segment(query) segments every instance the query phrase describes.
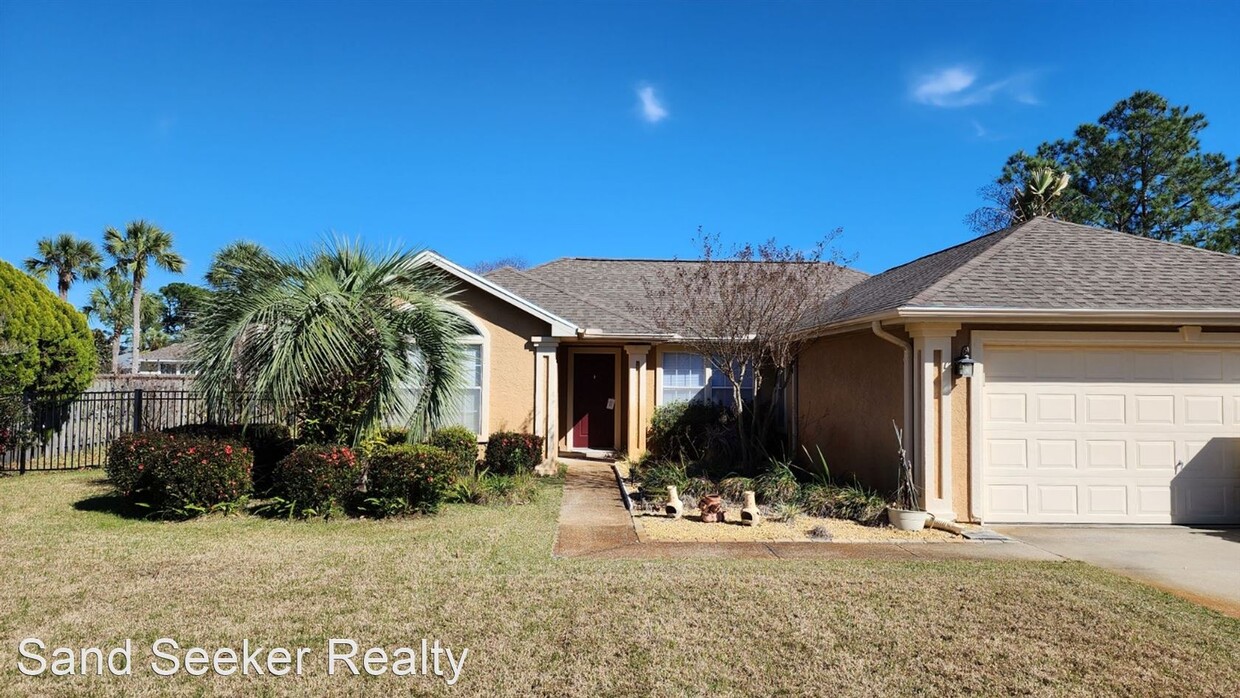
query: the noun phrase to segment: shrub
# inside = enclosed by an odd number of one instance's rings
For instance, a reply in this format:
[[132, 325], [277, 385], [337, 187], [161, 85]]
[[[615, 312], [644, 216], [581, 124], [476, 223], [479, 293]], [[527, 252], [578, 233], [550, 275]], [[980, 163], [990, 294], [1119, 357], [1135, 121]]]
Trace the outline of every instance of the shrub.
[[699, 401], [677, 401], [657, 407], [653, 413], [648, 433], [648, 446], [655, 457], [665, 460], [687, 460], [694, 461], [712, 458], [727, 449], [727, 443], [734, 431], [733, 413], [727, 407]]
[[104, 467], [105, 473], [117, 491], [126, 497], [131, 497], [144, 487], [145, 481], [154, 465], [164, 457], [172, 437], [156, 432], [125, 433], [116, 438], [109, 447]]
[[757, 491], [755, 481], [750, 478], [733, 476], [721, 480], [718, 484], [719, 494], [728, 500], [735, 501], [742, 501], [744, 491]]
[[368, 458], [387, 446], [407, 445], [410, 441], [410, 429], [402, 427], [385, 427], [358, 445], [358, 450], [364, 458]]
[[529, 473], [513, 475], [500, 475], [484, 472], [458, 478], [449, 492], [448, 501], [486, 505], [518, 505], [530, 503], [537, 498], [537, 484], [533, 475]]
[[134, 435], [124, 435], [112, 444], [105, 468], [116, 487], [127, 497], [151, 509], [154, 514], [171, 518], [187, 518], [211, 511], [230, 508], [243, 500], [251, 491], [252, 454], [248, 448], [238, 443], [201, 437], [179, 436], [155, 433], [142, 433]]
[[291, 453], [297, 447], [290, 430], [286, 425], [277, 423], [260, 423], [262, 424], [236, 425], [192, 424], [165, 429], [163, 433], [176, 435], [197, 436], [237, 441], [248, 447], [252, 453], [254, 463], [252, 473], [254, 492], [265, 495], [273, 487], [273, 472], [277, 464]]
[[865, 525], [877, 525], [881, 520], [886, 507], [886, 500], [876, 493], [857, 485], [844, 486], [825, 484], [812, 484], [806, 486], [802, 492], [801, 501], [806, 511], [813, 516], [836, 518], [852, 520]]
[[767, 504], [778, 504], [796, 499], [800, 490], [800, 486], [789, 463], [772, 459], [768, 464], [767, 470], [755, 478], [756, 494]]
[[[478, 458], [477, 437], [471, 430], [459, 426], [443, 427], [433, 432], [427, 440], [428, 444], [444, 450], [451, 456], [457, 468], [457, 472], [463, 475], [472, 474]], [[538, 456], [541, 457], [541, 442]]]
[[681, 493], [685, 493], [689, 482], [686, 466], [683, 462], [658, 462], [643, 468], [640, 483], [643, 496], [648, 499], [658, 499], [666, 496], [666, 487], [675, 485]]
[[94, 342], [85, 317], [72, 306], [61, 300], [44, 285], [6, 262], [0, 261], [0, 343], [5, 349], [0, 355], [0, 384], [5, 392], [19, 393], [31, 389], [70, 399], [91, 384], [97, 364]]
[[292, 517], [329, 516], [344, 505], [355, 490], [361, 478], [362, 470], [357, 458], [349, 448], [341, 446], [302, 445], [278, 463], [273, 474], [273, 490], [277, 498], [269, 510]]
[[532, 471], [542, 460], [543, 438], [529, 433], [511, 432], [496, 432], [489, 436], [485, 451], [486, 467], [490, 472], [501, 475], [512, 475]]
[[379, 450], [368, 460], [365, 510], [375, 515], [393, 515], [411, 512], [436, 513], [445, 498], [457, 473], [457, 464], [451, 454], [435, 446], [420, 444], [389, 446]]

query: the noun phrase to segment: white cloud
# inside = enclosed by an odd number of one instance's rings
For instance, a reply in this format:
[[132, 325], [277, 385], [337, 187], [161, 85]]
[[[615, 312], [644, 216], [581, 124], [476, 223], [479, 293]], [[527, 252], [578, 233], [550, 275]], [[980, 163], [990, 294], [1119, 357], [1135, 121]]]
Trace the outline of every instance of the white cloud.
[[660, 100], [652, 86], [646, 85], [641, 85], [636, 92], [640, 102], [639, 108], [643, 119], [650, 123], [657, 123], [668, 117], [669, 113], [667, 109]]
[[978, 83], [979, 74], [976, 70], [961, 66], [941, 69], [924, 75], [915, 81], [911, 93], [912, 98], [919, 103], [937, 107], [956, 108], [991, 102], [998, 96], [1003, 96], [1023, 104], [1034, 105], [1040, 103], [1032, 90], [1033, 75], [1029, 73], [1017, 73], [1002, 79], [984, 83]]

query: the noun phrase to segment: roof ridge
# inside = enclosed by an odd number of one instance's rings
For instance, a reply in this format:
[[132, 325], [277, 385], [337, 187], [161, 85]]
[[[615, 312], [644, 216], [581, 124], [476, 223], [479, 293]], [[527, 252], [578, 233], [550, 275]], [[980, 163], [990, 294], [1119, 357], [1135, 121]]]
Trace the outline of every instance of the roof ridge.
[[590, 297], [569, 290], [521, 270], [512, 267], [511, 271], [528, 280], [539, 284], [588, 304], [598, 309], [650, 329], [654, 329], [645, 321], [609, 307]]
[[1235, 260], [1240, 258], [1235, 255], [1225, 252], [1203, 248], [1178, 242], [1149, 237], [1123, 231], [1087, 224], [1058, 219], [1047, 216], [1040, 216], [1030, 221], [1042, 218], [1060, 224], [1121, 236], [1134, 240], [1171, 246], [1178, 249], [1193, 251], [1221, 256]]
[[941, 287], [960, 277], [969, 269], [994, 255], [998, 249], [1005, 247], [1017, 233], [1038, 219], [1034, 218], [992, 233], [971, 240], [956, 247], [971, 243], [991, 235], [1002, 235], [1001, 238], [977, 254], [971, 257], [910, 298], [901, 305], [912, 305], [922, 303]]

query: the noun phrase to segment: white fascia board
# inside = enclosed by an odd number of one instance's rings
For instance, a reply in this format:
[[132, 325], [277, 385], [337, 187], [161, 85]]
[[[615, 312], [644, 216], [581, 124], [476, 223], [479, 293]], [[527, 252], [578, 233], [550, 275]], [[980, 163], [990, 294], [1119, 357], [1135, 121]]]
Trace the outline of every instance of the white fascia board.
[[432, 251], [427, 250], [418, 254], [418, 259], [427, 261], [439, 267], [445, 271], [478, 288], [549, 323], [552, 337], [573, 337], [577, 335], [578, 328], [575, 324], [519, 296], [504, 288]]
[[1154, 309], [1028, 308], [955, 307], [906, 306], [896, 309], [897, 317], [910, 319], [939, 318], [1034, 321], [1110, 321], [1131, 324], [1151, 323], [1186, 324], [1240, 324], [1240, 308], [1184, 309]]

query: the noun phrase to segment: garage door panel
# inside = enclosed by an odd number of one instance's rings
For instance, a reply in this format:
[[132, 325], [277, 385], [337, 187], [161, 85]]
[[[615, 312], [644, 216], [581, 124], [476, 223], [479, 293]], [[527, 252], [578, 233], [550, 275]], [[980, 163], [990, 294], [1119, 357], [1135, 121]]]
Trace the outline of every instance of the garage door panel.
[[[1240, 370], [1240, 350], [1119, 350], [1112, 348], [1055, 349], [1041, 352], [987, 348], [984, 353], [986, 382], [983, 394], [983, 507], [987, 521], [1151, 523], [1240, 523], [1240, 381], [1230, 377]], [[991, 369], [996, 364], [1001, 368], [996, 378]]]

